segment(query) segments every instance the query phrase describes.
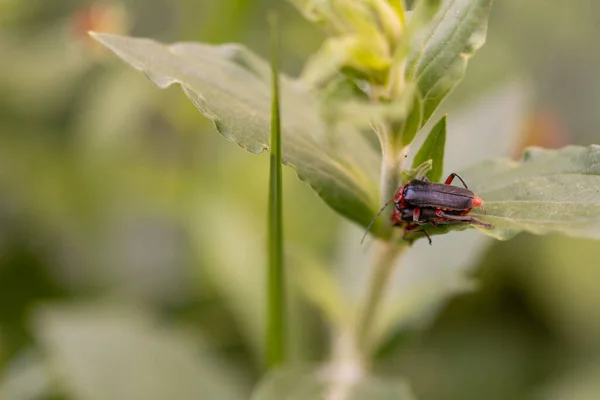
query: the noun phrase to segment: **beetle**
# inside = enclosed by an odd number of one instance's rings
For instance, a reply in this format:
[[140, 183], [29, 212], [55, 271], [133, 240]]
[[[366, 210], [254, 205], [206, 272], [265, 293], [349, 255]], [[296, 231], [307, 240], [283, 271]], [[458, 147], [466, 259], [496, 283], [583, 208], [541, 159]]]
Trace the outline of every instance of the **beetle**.
[[[405, 225], [404, 238], [408, 230], [414, 230], [420, 225], [430, 224], [435, 226], [441, 224], [473, 224], [490, 228], [493, 226], [466, 215], [475, 207], [479, 207], [485, 212], [483, 208], [483, 200], [470, 190], [461, 176], [456, 173], [451, 173], [444, 183], [433, 183], [426, 178], [420, 179], [414, 179], [396, 189], [393, 199], [388, 200], [367, 227], [363, 240], [374, 222], [392, 201], [396, 207], [392, 215], [392, 225]], [[464, 188], [450, 185], [456, 177], [460, 180]], [[429, 235], [425, 233], [431, 243]]]
[[405, 208], [401, 209], [395, 208], [392, 214], [392, 224], [395, 226], [404, 226], [403, 237], [404, 240], [408, 232], [423, 232], [427, 238], [431, 246], [432, 240], [430, 236], [423, 226], [428, 224], [433, 226], [457, 224], [469, 224], [478, 225], [487, 228], [492, 228], [493, 226], [469, 215], [461, 215], [462, 211], [444, 211], [432, 208]]
[[[393, 200], [397, 209], [429, 207], [441, 210], [461, 211], [460, 215], [466, 215], [475, 207], [479, 207], [483, 209], [483, 201], [469, 189], [462, 177], [455, 173], [451, 173], [443, 184], [430, 182], [427, 178], [421, 179], [414, 179], [399, 188], [395, 193]], [[464, 184], [464, 188], [451, 185], [451, 184], [456, 177]]]

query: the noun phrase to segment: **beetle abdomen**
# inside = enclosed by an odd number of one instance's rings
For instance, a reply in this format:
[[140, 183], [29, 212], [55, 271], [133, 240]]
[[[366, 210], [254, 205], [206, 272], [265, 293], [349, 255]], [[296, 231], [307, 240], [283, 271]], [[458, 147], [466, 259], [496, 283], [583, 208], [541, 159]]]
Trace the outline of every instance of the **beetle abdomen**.
[[416, 180], [412, 180], [406, 187], [404, 193], [404, 201], [409, 204], [416, 207], [429, 207], [452, 210], [470, 210], [473, 206], [473, 200], [475, 196], [471, 190], [455, 186]]

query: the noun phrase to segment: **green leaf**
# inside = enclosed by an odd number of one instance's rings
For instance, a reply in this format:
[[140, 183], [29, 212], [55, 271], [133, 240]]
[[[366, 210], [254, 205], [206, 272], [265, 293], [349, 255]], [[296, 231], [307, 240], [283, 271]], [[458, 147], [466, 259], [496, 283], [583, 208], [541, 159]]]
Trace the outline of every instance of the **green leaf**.
[[340, 124], [352, 126], [361, 129], [376, 130], [377, 135], [377, 121], [385, 120], [394, 122], [399, 121], [405, 121], [411, 110], [412, 95], [408, 95], [387, 103], [374, 103], [363, 100], [332, 100], [324, 105], [322, 115], [331, 125]]
[[405, 24], [405, 9], [404, 0], [387, 0], [390, 5], [395, 12], [398, 17], [399, 20], [403, 27]]
[[414, 139], [418, 132], [421, 126], [421, 122], [423, 118], [423, 105], [420, 97], [418, 94], [414, 96], [412, 107], [406, 119], [403, 124], [403, 126], [395, 130], [395, 133], [400, 135], [402, 145], [405, 146], [409, 145]]
[[508, 239], [522, 231], [538, 234], [556, 232], [576, 237], [600, 238], [600, 146], [593, 145], [589, 147], [569, 146], [559, 150], [547, 150], [536, 148], [528, 149], [518, 163], [505, 159], [490, 160], [471, 167], [461, 174], [471, 189], [484, 200], [484, 204], [487, 214], [482, 216], [481, 211], [474, 209], [471, 214], [494, 225], [494, 229], [481, 229], [485, 233], [502, 240]]
[[222, 360], [199, 354], [197, 344], [185, 335], [161, 327], [154, 320], [138, 310], [125, 310], [121, 303], [117, 306], [53, 308], [46, 308], [35, 314], [35, 337], [41, 344], [51, 366], [60, 371], [60, 384], [69, 397], [85, 400], [126, 399], [164, 399], [168, 398], [187, 399], [214, 399], [235, 400], [243, 398], [235, 384], [235, 372], [222, 364]]
[[272, 104], [269, 194], [268, 210], [269, 254], [269, 268], [267, 288], [268, 292], [268, 314], [266, 344], [266, 362], [269, 368], [283, 364], [286, 358], [286, 301], [284, 289], [285, 285], [283, 244], [283, 206], [282, 183], [282, 153], [279, 94], [279, 29], [276, 15], [272, 14], [269, 20], [271, 32], [272, 57], [271, 61], [272, 73]]
[[329, 35], [336, 36], [341, 36], [353, 34], [357, 34], [360, 36], [372, 36], [373, 33], [379, 33], [380, 25], [386, 33], [395, 34], [399, 34], [400, 26], [400, 22], [394, 13], [392, 7], [377, 4], [377, 0], [367, 2], [363, 1], [345, 0], [337, 0], [333, 1], [327, 0], [291, 0], [291, 3], [310, 21], [322, 26]]
[[328, 369], [310, 370], [303, 368], [291, 368], [276, 370], [268, 374], [259, 384], [250, 400], [307, 400], [331, 398], [342, 398], [346, 400], [414, 400], [411, 390], [406, 383], [401, 380], [390, 382], [371, 377], [357, 380], [357, 382], [350, 382], [353, 376], [342, 376], [337, 381], [333, 378], [336, 372], [342, 374], [344, 373], [333, 368]]
[[413, 161], [413, 168], [417, 167], [428, 160], [432, 160], [432, 168], [426, 175], [427, 178], [433, 182], [438, 182], [441, 180], [443, 172], [443, 166], [446, 135], [446, 115], [444, 115], [433, 128], [425, 141], [417, 153]]
[[380, 83], [385, 83], [387, 69], [391, 63], [390, 44], [399, 38], [402, 28], [401, 23], [391, 6], [381, 0], [364, 1], [342, 0], [331, 1], [299, 0], [291, 0], [308, 19], [323, 25], [333, 35], [326, 40], [319, 51], [310, 58], [306, 65], [302, 74], [302, 79], [309, 87], [320, 86], [332, 78], [342, 69], [369, 80], [374, 80]]
[[403, 7], [398, 7], [398, 4], [391, 4], [386, 0], [372, 0], [371, 5], [378, 16], [379, 24], [385, 33], [387, 39], [391, 46], [392, 47], [396, 46], [398, 41], [401, 38], [404, 25]]
[[[256, 55], [239, 45], [227, 45], [215, 46], [197, 43], [182, 43], [166, 46], [147, 39], [130, 38], [116, 35], [94, 33], [93, 37], [111, 50], [134, 68], [141, 71], [159, 87], [164, 88], [176, 83], [181, 85], [185, 93], [201, 112], [215, 123], [217, 130], [226, 138], [235, 142], [241, 147], [253, 153], [259, 153], [269, 148], [270, 124], [270, 77], [268, 65]], [[344, 132], [343, 150], [335, 146], [328, 131], [319, 116], [317, 100], [298, 82], [281, 76], [281, 96], [283, 163], [293, 167], [301, 180], [305, 182], [334, 209], [343, 215], [365, 226], [377, 200], [377, 157], [357, 131], [348, 130]]]
[[356, 34], [330, 38], [322, 45], [321, 49], [308, 60], [302, 72], [302, 80], [308, 87], [317, 87], [330, 80], [343, 69], [352, 74], [368, 80], [374, 80], [380, 83], [385, 81], [386, 73], [392, 61], [390, 56], [385, 38], [382, 34], [375, 32], [370, 36], [360, 36]]
[[357, 85], [356, 81], [344, 75], [338, 75], [328, 83], [319, 94], [320, 100], [325, 103], [329, 102], [346, 101], [350, 99], [368, 101], [368, 96], [363, 89], [362, 89]]
[[403, 182], [407, 182], [411, 180], [416, 179], [422, 180], [426, 175], [427, 177], [428, 172], [432, 170], [433, 166], [433, 159], [427, 159], [422, 163], [415, 167], [408, 170], [403, 171], [401, 175], [402, 179], [400, 180]]
[[446, 0], [428, 29], [420, 35], [412, 45], [407, 64], [406, 77], [408, 81], [417, 81], [423, 103], [423, 118], [421, 126], [426, 122], [448, 93], [453, 89], [463, 76], [466, 68], [468, 58], [484, 44], [487, 28], [487, 22], [492, 0]]
[[431, 21], [439, 9], [441, 4], [441, 0], [418, 0], [416, 5], [411, 14], [410, 23], [408, 29], [414, 32], [418, 32], [421, 27]]

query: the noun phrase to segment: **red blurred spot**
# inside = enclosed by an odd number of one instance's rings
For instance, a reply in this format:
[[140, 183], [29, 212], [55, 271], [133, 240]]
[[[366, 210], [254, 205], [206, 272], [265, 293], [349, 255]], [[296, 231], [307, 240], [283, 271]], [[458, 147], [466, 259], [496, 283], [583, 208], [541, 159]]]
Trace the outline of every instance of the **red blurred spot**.
[[123, 34], [127, 33], [127, 16], [123, 4], [119, 3], [87, 3], [77, 8], [71, 15], [69, 19], [69, 23], [70, 33], [77, 39], [84, 40], [87, 46], [95, 46], [95, 42], [89, 37], [88, 32], [90, 31], [105, 32], [119, 34]]
[[533, 146], [548, 148], [559, 148], [565, 146], [569, 141], [569, 134], [563, 125], [556, 113], [548, 110], [538, 110], [531, 115], [526, 123], [523, 133], [523, 139], [520, 147], [518, 148], [516, 156], [519, 158], [525, 148]]

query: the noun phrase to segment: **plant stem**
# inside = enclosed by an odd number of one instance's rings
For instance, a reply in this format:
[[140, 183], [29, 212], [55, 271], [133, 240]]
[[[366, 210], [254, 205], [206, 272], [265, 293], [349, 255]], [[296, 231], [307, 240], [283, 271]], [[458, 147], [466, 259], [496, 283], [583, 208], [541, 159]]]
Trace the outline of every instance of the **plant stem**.
[[283, 243], [282, 204], [282, 163], [281, 134], [279, 100], [278, 30], [276, 15], [270, 14], [269, 21], [271, 29], [272, 59], [271, 63], [272, 71], [272, 102], [270, 164], [270, 172], [268, 216], [269, 238], [268, 303], [268, 314], [266, 344], [266, 363], [269, 368], [283, 364], [286, 357], [285, 347], [286, 343], [286, 334], [285, 312], [286, 306], [284, 286]]
[[[374, 255], [369, 284], [366, 291], [364, 303], [359, 309], [359, 314], [357, 319], [356, 334], [357, 347], [365, 364], [369, 363], [373, 330], [376, 324], [382, 300], [384, 296], [399, 255], [406, 248], [406, 244], [398, 244], [397, 236], [398, 232], [394, 231], [389, 241], [375, 241]], [[382, 160], [380, 190], [380, 195], [382, 202], [387, 201], [392, 198], [399, 185], [401, 173], [407, 148], [397, 151], [390, 143], [390, 125], [384, 125], [381, 137], [383, 137], [382, 146]], [[383, 216], [389, 221], [390, 210]]]
[[371, 267], [371, 274], [363, 306], [359, 310], [359, 314], [357, 322], [357, 345], [362, 357], [364, 363], [368, 365], [370, 356], [372, 341], [372, 335], [386, 290], [398, 258], [398, 257], [406, 246], [397, 244], [392, 242], [385, 242], [379, 241], [374, 244], [376, 247], [374, 253], [374, 261]]
[[392, 156], [393, 151], [390, 145], [383, 144], [383, 149], [381, 169], [380, 192], [381, 201], [384, 202], [392, 198], [399, 185], [401, 168], [400, 167], [400, 162], [397, 157]]

